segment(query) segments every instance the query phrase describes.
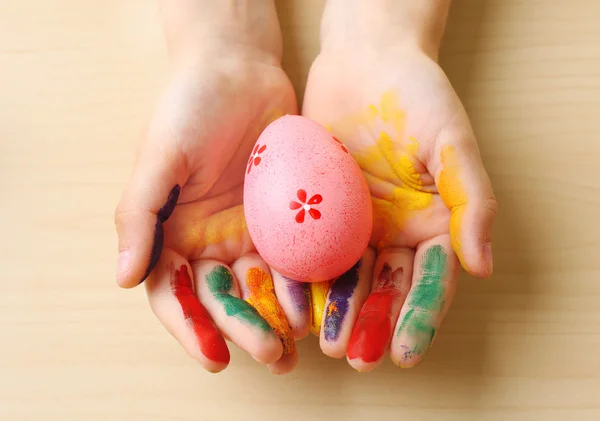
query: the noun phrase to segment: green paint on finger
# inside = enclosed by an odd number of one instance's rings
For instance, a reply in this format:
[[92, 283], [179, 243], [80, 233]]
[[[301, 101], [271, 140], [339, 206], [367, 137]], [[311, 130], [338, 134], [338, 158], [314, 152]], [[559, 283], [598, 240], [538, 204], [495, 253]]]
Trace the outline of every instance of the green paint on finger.
[[215, 266], [206, 276], [206, 280], [209, 290], [217, 300], [224, 307], [226, 314], [248, 323], [265, 331], [272, 331], [271, 327], [260, 315], [257, 310], [245, 301], [239, 298], [232, 296], [229, 292], [233, 285], [233, 277], [229, 270], [223, 266]]
[[416, 341], [412, 353], [419, 354], [424, 351], [425, 351], [424, 346], [430, 343], [435, 335], [435, 329], [433, 326], [431, 314], [429, 311], [425, 311], [413, 308], [407, 312], [403, 319], [400, 329], [399, 329], [398, 334], [404, 332], [413, 337], [419, 339]]
[[416, 283], [409, 297], [408, 305], [410, 309], [404, 316], [396, 335], [405, 334], [414, 340], [415, 346], [411, 353], [420, 354], [428, 349], [436, 333], [434, 326], [437, 316], [444, 305], [443, 298], [445, 290], [442, 280], [447, 270], [447, 255], [441, 245], [435, 245], [426, 250], [421, 262], [420, 273], [420, 278]]
[[447, 266], [447, 256], [441, 245], [435, 245], [426, 250], [421, 263], [421, 271], [420, 273], [421, 279], [417, 282], [415, 290], [412, 292], [409, 304], [412, 308], [420, 308], [430, 310], [434, 310], [439, 309], [444, 292], [444, 287], [441, 281], [446, 272]]

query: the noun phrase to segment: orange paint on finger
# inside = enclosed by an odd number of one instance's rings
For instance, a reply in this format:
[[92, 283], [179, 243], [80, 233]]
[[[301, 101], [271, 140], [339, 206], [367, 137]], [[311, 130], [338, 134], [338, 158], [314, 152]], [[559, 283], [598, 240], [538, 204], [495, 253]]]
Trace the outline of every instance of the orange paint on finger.
[[462, 224], [468, 199], [466, 191], [461, 182], [461, 176], [460, 165], [455, 146], [450, 145], [443, 147], [441, 153], [442, 169], [440, 173], [438, 184], [440, 195], [446, 206], [451, 211], [450, 226], [450, 233], [452, 245], [461, 263], [464, 268], [464, 263], [461, 242], [461, 238]]
[[275, 294], [273, 281], [271, 276], [260, 268], [250, 268], [246, 274], [246, 282], [249, 292], [249, 296], [245, 301], [254, 307], [273, 329], [282, 342], [284, 350], [284, 354], [289, 354], [295, 351], [295, 341], [294, 341], [291, 327], [279, 303]]
[[327, 314], [328, 316], [332, 316], [334, 313], [339, 312], [339, 310], [334, 302], [333, 302], [329, 304]]
[[398, 97], [393, 91], [387, 91], [381, 96], [379, 107], [379, 115], [384, 123], [390, 124], [396, 133], [400, 133], [405, 130], [406, 117], [406, 113], [400, 109]]

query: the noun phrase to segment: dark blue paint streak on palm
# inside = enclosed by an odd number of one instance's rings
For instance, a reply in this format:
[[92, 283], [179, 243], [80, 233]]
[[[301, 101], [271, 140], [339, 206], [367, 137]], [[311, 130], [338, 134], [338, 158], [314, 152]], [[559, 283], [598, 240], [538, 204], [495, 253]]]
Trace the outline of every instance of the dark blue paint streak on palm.
[[360, 260], [356, 265], [336, 280], [333, 284], [329, 293], [329, 302], [325, 312], [324, 336], [327, 341], [336, 341], [339, 337], [342, 324], [349, 308], [349, 301], [357, 286], [359, 278]]
[[140, 282], [141, 283], [148, 277], [158, 261], [162, 252], [164, 241], [164, 232], [163, 223], [166, 222], [174, 210], [177, 203], [180, 192], [180, 186], [176, 185], [171, 191], [165, 204], [157, 213], [157, 223], [156, 221], [153, 244], [150, 256], [150, 261], [145, 273]]
[[298, 313], [302, 313], [308, 310], [309, 304], [309, 284], [293, 280], [284, 276], [283, 278], [286, 280], [288, 291], [290, 295], [294, 305], [295, 309]]

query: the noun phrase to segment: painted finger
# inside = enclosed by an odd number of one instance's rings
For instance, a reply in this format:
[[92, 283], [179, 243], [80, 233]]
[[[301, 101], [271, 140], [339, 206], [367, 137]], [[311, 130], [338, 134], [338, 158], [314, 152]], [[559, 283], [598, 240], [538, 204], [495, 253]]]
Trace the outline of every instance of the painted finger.
[[196, 261], [192, 265], [196, 286], [200, 300], [208, 310], [216, 324], [223, 334], [240, 348], [246, 351], [256, 360], [261, 363], [268, 364], [276, 362], [281, 357], [283, 350], [281, 342], [271, 327], [255, 308], [241, 298], [240, 290], [236, 280], [230, 268], [217, 261]]
[[346, 355], [348, 342], [355, 322], [359, 312], [370, 291], [371, 282], [375, 257], [375, 252], [369, 248], [359, 262], [352, 268], [333, 282], [330, 288], [324, 313], [323, 326], [320, 335], [320, 345], [322, 350], [326, 355], [336, 358], [340, 358]]
[[292, 280], [271, 269], [276, 296], [291, 326], [293, 335], [295, 339], [301, 339], [307, 336], [310, 330], [311, 324], [311, 306], [309, 284]]
[[117, 282], [122, 287], [133, 287], [146, 279], [158, 261], [162, 251], [164, 240], [164, 224], [175, 208], [181, 189], [189, 175], [186, 167], [184, 155], [177, 146], [177, 142], [170, 142], [169, 134], [153, 122], [146, 132], [144, 145], [139, 155], [131, 178], [123, 193], [115, 212], [114, 218], [118, 237], [118, 246], [119, 254], [117, 266]]
[[311, 312], [311, 333], [319, 337], [323, 321], [323, 317], [327, 301], [327, 297], [332, 283], [332, 281], [325, 281], [321, 282], [309, 283]]
[[412, 286], [400, 313], [390, 348], [392, 361], [401, 367], [406, 368], [412, 367], [422, 360], [430, 348], [438, 330], [455, 294], [458, 267], [458, 261], [451, 246], [449, 235], [444, 235], [423, 243], [417, 248], [413, 272]]
[[402, 306], [410, 289], [414, 258], [414, 251], [410, 249], [387, 249], [378, 256], [375, 266], [371, 292], [361, 309], [351, 335], [348, 347], [347, 358], [350, 365], [361, 372], [371, 371], [380, 364], [390, 344], [394, 328]]
[[147, 293], [150, 305], [154, 313], [167, 330], [175, 337], [190, 356], [197, 360], [210, 372], [219, 372], [227, 366], [230, 360], [229, 350], [224, 339], [219, 332], [207, 310], [200, 302], [196, 294], [191, 275], [191, 270], [184, 258], [172, 251], [166, 250], [146, 284]]
[[[493, 223], [497, 210], [497, 204], [488, 175], [483, 165], [479, 151], [474, 136], [466, 140], [456, 135], [454, 131], [444, 131], [440, 136], [439, 143], [441, 147], [437, 184], [441, 197], [451, 213], [450, 224], [450, 234], [453, 247], [462, 265], [470, 274], [482, 278], [489, 277], [493, 270], [493, 261], [491, 241]], [[472, 133], [470, 127], [459, 130], [459, 134], [467, 130]]]
[[275, 293], [273, 281], [268, 266], [258, 254], [252, 253], [237, 260], [232, 267], [234, 273], [240, 284], [241, 298], [254, 307], [258, 312], [268, 323], [280, 339], [283, 347], [282, 359], [269, 367], [272, 372], [281, 374], [294, 368], [298, 361], [296, 348], [291, 327]]

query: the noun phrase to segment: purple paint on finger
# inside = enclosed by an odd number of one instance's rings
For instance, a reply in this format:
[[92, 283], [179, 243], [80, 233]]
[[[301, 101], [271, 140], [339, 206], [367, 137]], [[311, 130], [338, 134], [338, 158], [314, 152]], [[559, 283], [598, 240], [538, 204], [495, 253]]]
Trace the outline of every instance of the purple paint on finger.
[[356, 265], [336, 280], [332, 285], [329, 294], [329, 301], [326, 312], [324, 327], [324, 336], [327, 341], [336, 341], [339, 337], [343, 322], [349, 308], [349, 301], [357, 286], [359, 278], [360, 260]]
[[177, 203], [180, 192], [180, 186], [176, 185], [170, 192], [166, 202], [162, 208], [157, 212], [157, 223], [156, 221], [153, 244], [150, 256], [150, 260], [145, 273], [140, 282], [141, 283], [147, 278], [155, 266], [159, 259], [163, 248], [164, 240], [164, 232], [163, 223], [166, 222], [174, 210]]
[[308, 310], [309, 304], [309, 284], [292, 280], [292, 279], [286, 277], [282, 277], [286, 280], [288, 291], [291, 297], [295, 309], [298, 313], [302, 313]]

